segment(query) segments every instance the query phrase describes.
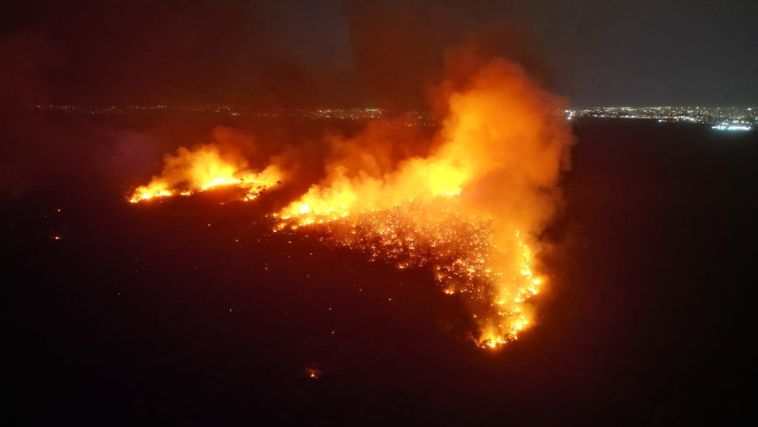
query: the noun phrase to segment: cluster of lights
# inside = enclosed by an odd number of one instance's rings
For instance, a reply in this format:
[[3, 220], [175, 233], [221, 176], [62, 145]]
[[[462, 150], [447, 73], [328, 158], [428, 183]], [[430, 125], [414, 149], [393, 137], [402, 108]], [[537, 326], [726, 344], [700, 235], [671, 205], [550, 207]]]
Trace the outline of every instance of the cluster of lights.
[[748, 131], [758, 124], [758, 109], [751, 107], [722, 107], [700, 106], [645, 106], [641, 107], [623, 106], [599, 106], [579, 109], [568, 109], [563, 112], [569, 121], [579, 117], [626, 119], [655, 120], [660, 123], [695, 123], [712, 125], [712, 129], [716, 130], [739, 131]]
[[436, 125], [434, 119], [426, 113], [419, 111], [408, 111], [404, 112], [392, 111], [374, 107], [301, 109], [297, 108], [279, 108], [263, 109], [247, 106], [215, 105], [139, 105], [125, 106], [105, 105], [101, 106], [93, 105], [71, 105], [39, 104], [32, 107], [36, 110], [63, 113], [95, 115], [117, 115], [131, 113], [163, 113], [167, 112], [219, 114], [235, 117], [248, 117], [277, 119], [285, 118], [325, 120], [353, 120], [357, 121], [370, 120], [378, 120], [393, 116], [402, 117], [408, 126], [431, 126]]
[[744, 123], [723, 123], [712, 126], [712, 129], [722, 131], [749, 131], [753, 128], [749, 125]]

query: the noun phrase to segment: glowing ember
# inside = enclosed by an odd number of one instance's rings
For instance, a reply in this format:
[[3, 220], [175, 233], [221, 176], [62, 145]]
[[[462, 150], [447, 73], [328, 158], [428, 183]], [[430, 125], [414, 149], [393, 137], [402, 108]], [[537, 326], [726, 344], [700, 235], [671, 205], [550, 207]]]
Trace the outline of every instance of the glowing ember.
[[306, 371], [306, 376], [310, 379], [315, 380], [319, 378], [321, 374], [321, 373], [318, 369], [310, 367], [311, 368], [306, 368], [305, 373]]
[[129, 199], [130, 203], [137, 203], [157, 199], [175, 196], [188, 196], [198, 192], [206, 191], [222, 187], [236, 187], [246, 192], [242, 198], [246, 201], [253, 200], [263, 191], [279, 183], [283, 177], [281, 170], [275, 165], [270, 166], [260, 172], [253, 172], [247, 168], [247, 163], [244, 159], [228, 154], [224, 156], [216, 145], [200, 145], [191, 150], [183, 147], [179, 148], [175, 155], [168, 155], [164, 157], [164, 166], [162, 175], [153, 177], [147, 185], [137, 187]]
[[[371, 260], [391, 263], [398, 269], [427, 268], [446, 294], [465, 298], [483, 329], [474, 339], [482, 348], [495, 348], [517, 337], [530, 323], [532, 298], [539, 293], [545, 279], [535, 274], [532, 251], [521, 237], [520, 232], [514, 232], [512, 239], [495, 244], [492, 218], [481, 218], [460, 214], [461, 207], [460, 200], [440, 198], [426, 203], [413, 202], [390, 209], [354, 215], [326, 222], [319, 219], [305, 225], [319, 224], [329, 242], [366, 253]], [[288, 223], [282, 222], [276, 227], [281, 230]], [[301, 227], [294, 223], [293, 228]]]

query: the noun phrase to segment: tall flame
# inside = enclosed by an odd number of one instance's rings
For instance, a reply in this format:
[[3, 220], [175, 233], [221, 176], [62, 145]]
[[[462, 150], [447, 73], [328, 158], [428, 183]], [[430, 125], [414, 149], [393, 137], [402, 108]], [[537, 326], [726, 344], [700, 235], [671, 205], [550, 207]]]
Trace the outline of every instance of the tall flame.
[[[478, 68], [461, 88], [444, 90], [447, 114], [435, 139], [436, 147], [428, 156], [409, 158], [387, 168], [366, 168], [346, 157], [337, 158], [327, 165], [327, 177], [275, 215], [281, 220], [277, 229], [327, 224], [335, 242], [366, 251], [373, 257], [393, 261], [400, 269], [412, 266], [429, 266], [446, 294], [465, 294], [480, 329], [473, 338], [482, 347], [495, 348], [518, 337], [519, 333], [534, 323], [533, 299], [542, 289], [547, 278], [538, 272], [535, 256], [541, 249], [538, 237], [553, 215], [559, 197], [558, 184], [561, 169], [568, 163], [568, 149], [572, 141], [570, 130], [557, 113], [563, 102], [529, 79], [522, 68], [498, 58]], [[370, 140], [373, 136], [364, 134], [355, 139]], [[360, 156], [371, 156], [370, 152], [356, 150]]]
[[154, 176], [148, 184], [137, 187], [129, 199], [130, 203], [135, 203], [178, 195], [186, 196], [196, 193], [222, 187], [235, 186], [245, 191], [244, 200], [251, 200], [255, 198], [263, 191], [275, 185], [283, 179], [283, 172], [275, 165], [271, 165], [259, 172], [248, 170], [246, 159], [227, 153], [223, 154], [217, 145], [198, 145], [191, 149], [180, 147], [174, 155], [165, 155], [163, 171], [160, 176]]

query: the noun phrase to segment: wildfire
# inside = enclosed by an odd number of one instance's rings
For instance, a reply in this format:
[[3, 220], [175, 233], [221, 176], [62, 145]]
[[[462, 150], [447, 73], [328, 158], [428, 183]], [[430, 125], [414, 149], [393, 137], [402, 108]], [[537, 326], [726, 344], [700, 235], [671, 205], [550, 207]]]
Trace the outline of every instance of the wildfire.
[[[445, 294], [464, 299], [478, 327], [471, 337], [478, 347], [494, 349], [514, 340], [536, 322], [534, 302], [547, 283], [536, 257], [544, 247], [538, 238], [553, 216], [560, 197], [559, 178], [568, 163], [569, 150], [573, 140], [569, 127], [559, 112], [565, 103], [528, 78], [522, 68], [499, 58], [472, 66], [463, 82], [444, 82], [439, 91], [444, 118], [441, 127], [429, 142], [426, 154], [391, 161], [375, 148], [393, 146], [387, 135], [370, 126], [357, 136], [340, 140], [327, 157], [325, 178], [275, 214], [275, 230], [294, 230], [306, 227], [328, 237], [327, 241], [366, 253], [371, 259], [384, 261], [400, 268], [426, 268]], [[279, 182], [285, 174], [274, 164], [259, 172], [249, 171], [244, 160], [222, 155], [215, 146], [207, 145], [188, 150], [183, 148], [165, 158], [163, 174], [135, 191], [131, 203], [177, 195], [187, 195], [221, 186], [242, 187], [250, 199]], [[314, 379], [318, 371], [306, 371]]]
[[277, 166], [272, 165], [259, 172], [250, 171], [247, 167], [247, 163], [243, 158], [228, 154], [224, 155], [216, 145], [201, 145], [190, 149], [180, 147], [175, 154], [164, 156], [164, 167], [161, 176], [154, 176], [148, 184], [136, 188], [129, 199], [130, 203], [136, 203], [179, 195], [185, 196], [222, 187], [236, 187], [244, 191], [243, 201], [253, 200], [263, 191], [274, 186], [283, 179], [283, 173]]
[[[412, 157], [384, 170], [348, 167], [360, 163], [349, 157], [338, 158], [327, 166], [327, 177], [274, 216], [280, 220], [275, 229], [323, 226], [332, 242], [366, 252], [371, 258], [384, 260], [401, 269], [428, 267], [445, 294], [465, 297], [479, 326], [473, 340], [482, 348], [496, 348], [515, 339], [534, 322], [533, 301], [545, 285], [546, 277], [538, 272], [534, 254], [542, 248], [537, 237], [553, 214], [558, 196], [558, 180], [572, 140], [570, 131], [560, 117], [551, 113], [563, 102], [528, 79], [521, 68], [502, 60], [494, 60], [479, 68], [462, 88], [446, 92], [447, 115], [436, 138], [436, 148], [427, 157]], [[357, 150], [360, 156], [371, 156], [368, 152]], [[371, 135], [361, 135], [361, 139], [371, 139]]]

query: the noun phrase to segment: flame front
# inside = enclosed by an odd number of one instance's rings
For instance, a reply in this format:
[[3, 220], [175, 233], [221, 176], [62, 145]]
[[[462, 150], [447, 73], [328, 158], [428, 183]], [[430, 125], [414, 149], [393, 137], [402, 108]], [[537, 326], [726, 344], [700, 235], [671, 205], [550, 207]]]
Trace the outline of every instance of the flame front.
[[275, 185], [283, 179], [282, 171], [275, 165], [269, 166], [260, 172], [253, 172], [247, 168], [247, 162], [241, 157], [229, 155], [223, 155], [218, 147], [214, 145], [201, 145], [190, 149], [180, 147], [175, 154], [164, 156], [164, 167], [161, 176], [154, 176], [148, 184], [137, 187], [129, 199], [130, 203], [136, 203], [179, 195], [184, 196], [221, 187], [237, 187], [244, 191], [243, 200], [253, 200], [263, 191]]
[[[518, 338], [519, 334], [535, 322], [533, 303], [545, 284], [545, 275], [538, 272], [535, 255], [542, 247], [537, 238], [553, 215], [559, 195], [557, 184], [572, 141], [570, 130], [559, 115], [554, 114], [562, 104], [562, 100], [550, 94], [528, 78], [520, 67], [502, 60], [494, 60], [480, 67], [461, 88], [444, 92], [447, 114], [435, 140], [435, 149], [426, 157], [412, 157], [383, 169], [348, 166], [364, 164], [348, 157], [338, 158], [328, 164], [326, 178], [275, 215], [280, 221], [276, 229], [325, 226], [333, 242], [364, 251], [371, 257], [394, 263], [399, 268], [428, 267], [444, 293], [464, 295], [479, 328], [472, 338], [483, 348], [495, 348]], [[350, 152], [350, 156], [370, 157], [372, 153], [358, 149]], [[369, 130], [355, 142], [373, 139]]]

